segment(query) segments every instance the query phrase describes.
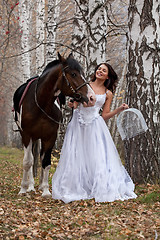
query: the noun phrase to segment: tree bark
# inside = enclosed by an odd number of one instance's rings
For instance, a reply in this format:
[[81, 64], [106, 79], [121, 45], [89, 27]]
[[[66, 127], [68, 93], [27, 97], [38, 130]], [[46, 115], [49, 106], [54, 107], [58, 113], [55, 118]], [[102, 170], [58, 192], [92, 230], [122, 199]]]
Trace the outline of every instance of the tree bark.
[[107, 18], [105, 2], [104, 0], [86, 0], [84, 1], [80, 0], [76, 0], [76, 12], [74, 24], [73, 46], [77, 52], [81, 53], [81, 57], [80, 54], [78, 60], [80, 60], [85, 70], [86, 76], [87, 77], [89, 78], [94, 71], [96, 65], [104, 61], [106, 61], [106, 42], [107, 22]]
[[21, 64], [23, 76], [23, 82], [24, 82], [31, 76], [30, 71], [31, 55], [29, 51], [30, 49], [29, 39], [30, 33], [30, 20], [32, 12], [31, 11], [30, 6], [31, 8], [31, 3], [28, 2], [28, 3], [24, 0], [23, 0], [19, 2], [19, 16], [20, 20], [19, 22], [21, 29], [21, 51], [25, 53], [21, 55]]
[[45, 38], [45, 2], [46, 1], [42, 0], [36, 2], [36, 13], [37, 11], [36, 18], [36, 39], [37, 45], [41, 45], [37, 48], [36, 49], [36, 64], [37, 74], [40, 74], [44, 68], [45, 66], [45, 48], [44, 44]]
[[125, 142], [126, 155], [125, 157], [126, 167], [134, 181], [139, 183], [141, 182], [154, 181], [160, 178], [160, 127], [160, 108], [159, 104], [160, 88], [159, 74], [160, 76], [159, 61], [160, 63], [159, 54], [159, 41], [160, 37], [159, 26], [158, 0], [130, 0], [129, 9], [129, 20], [128, 49], [128, 60], [127, 85], [127, 93], [126, 98], [129, 106], [139, 109], [142, 113], [145, 119], [149, 129], [145, 134], [136, 137], [130, 140]]
[[74, 55], [75, 59], [83, 66], [83, 68], [86, 76], [87, 69], [86, 55], [85, 56], [86, 51], [86, 47], [87, 41], [86, 42], [87, 36], [87, 30], [86, 26], [88, 21], [88, 0], [76, 0], [75, 3], [75, 14], [73, 24], [73, 29], [74, 27], [72, 38], [72, 47], [74, 51]]
[[47, 37], [46, 55], [46, 62], [47, 64], [52, 61], [56, 59], [56, 43], [55, 45], [56, 37], [56, 20], [59, 15], [59, 11], [58, 0], [48, 0], [47, 16], [47, 20], [46, 27], [47, 34], [46, 39]]
[[93, 73], [96, 65], [102, 62], [106, 62], [106, 46], [107, 26], [107, 9], [104, 0], [89, 0], [89, 8], [88, 19], [87, 30], [88, 34], [86, 54], [87, 56], [87, 73], [90, 77]]

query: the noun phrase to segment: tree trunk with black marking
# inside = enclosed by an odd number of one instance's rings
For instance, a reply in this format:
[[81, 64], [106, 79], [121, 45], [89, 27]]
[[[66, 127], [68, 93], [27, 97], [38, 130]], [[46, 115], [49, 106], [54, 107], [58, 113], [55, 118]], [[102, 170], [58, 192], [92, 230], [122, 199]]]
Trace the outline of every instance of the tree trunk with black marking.
[[159, 13], [158, 0], [130, 0], [129, 11], [129, 23], [128, 46], [128, 58], [127, 87], [127, 94], [126, 98], [129, 106], [139, 109], [142, 113], [145, 119], [149, 129], [145, 134], [135, 137], [135, 138], [125, 142], [126, 155], [125, 158], [126, 167], [134, 181], [139, 183], [142, 182], [148, 182], [157, 180], [160, 176], [160, 99], [160, 83], [159, 79], [160, 73], [160, 68], [159, 61], [160, 63], [159, 41], [160, 37], [159, 26]]
[[106, 47], [107, 25], [107, 20], [106, 5], [104, 0], [76, 0], [76, 10], [74, 24], [74, 28], [73, 43], [72, 45], [75, 50], [75, 54], [74, 55], [76, 59], [80, 61], [84, 68], [85, 69], [86, 77], [88, 77], [93, 73], [96, 66], [98, 64], [106, 61]]
[[48, 0], [47, 10], [47, 14], [46, 31], [47, 38], [46, 40], [47, 44], [46, 51], [46, 64], [47, 64], [52, 61], [56, 59], [57, 57], [56, 47], [55, 40], [56, 42], [56, 37], [57, 21], [58, 23], [57, 19], [59, 15], [59, 9], [58, 0]]

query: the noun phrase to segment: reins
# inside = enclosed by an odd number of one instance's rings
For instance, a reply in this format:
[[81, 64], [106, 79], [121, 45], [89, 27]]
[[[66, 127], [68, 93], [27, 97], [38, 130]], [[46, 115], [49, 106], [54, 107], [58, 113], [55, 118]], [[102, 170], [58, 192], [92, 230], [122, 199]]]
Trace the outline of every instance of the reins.
[[56, 123], [59, 124], [64, 125], [62, 123], [56, 120], [50, 116], [48, 115], [46, 111], [43, 111], [45, 110], [41, 108], [38, 102], [37, 98], [37, 94], [38, 82], [40, 78], [41, 77], [39, 77], [36, 84], [35, 89], [35, 102], [37, 106], [44, 114], [45, 115], [51, 120]]
[[[65, 72], [64, 70], [70, 67], [68, 66], [66, 66], [66, 67], [62, 69], [62, 74], [65, 79], [67, 83], [67, 86], [69, 86], [71, 90], [75, 95], [78, 95], [77, 97], [75, 96], [74, 100], [75, 99], [76, 100], [80, 100], [81, 96], [82, 98], [81, 94], [78, 94], [77, 91], [84, 86], [90, 83], [88, 82], [90, 81], [87, 81], [83, 83], [75, 89], [73, 88], [68, 79], [66, 76]], [[35, 88], [35, 102], [37, 106], [44, 114], [45, 115], [52, 121], [60, 125], [63, 125], [62, 121], [58, 121], [53, 118], [49, 115], [47, 113], [44, 109], [42, 109], [38, 102], [37, 97], [38, 82], [40, 78], [41, 77], [38, 77], [37, 82]], [[71, 119], [68, 121], [70, 122], [72, 118], [72, 117], [71, 115]], [[73, 116], [73, 108], [72, 110], [72, 114]], [[82, 76], [81, 77], [84, 79]], [[78, 97], [79, 96], [79, 99]]]

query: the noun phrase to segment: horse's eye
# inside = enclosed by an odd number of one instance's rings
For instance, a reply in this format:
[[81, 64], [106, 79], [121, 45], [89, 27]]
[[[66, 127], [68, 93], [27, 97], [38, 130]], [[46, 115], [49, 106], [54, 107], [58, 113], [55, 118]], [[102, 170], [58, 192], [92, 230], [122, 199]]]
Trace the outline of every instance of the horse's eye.
[[71, 73], [72, 77], [75, 78], [76, 77], [76, 73]]

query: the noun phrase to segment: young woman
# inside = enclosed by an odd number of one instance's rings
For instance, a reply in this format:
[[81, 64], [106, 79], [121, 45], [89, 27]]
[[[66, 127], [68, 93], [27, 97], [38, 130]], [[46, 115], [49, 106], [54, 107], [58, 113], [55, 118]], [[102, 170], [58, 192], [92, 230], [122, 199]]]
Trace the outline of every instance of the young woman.
[[[73, 117], [67, 128], [60, 159], [58, 166], [52, 180], [52, 195], [54, 199], [60, 199], [67, 203], [75, 200], [95, 198], [95, 202], [111, 202], [117, 200], [123, 200], [132, 198], [136, 198], [136, 194], [134, 192], [134, 185], [130, 177], [122, 164], [108, 129], [104, 120], [106, 120], [112, 117], [116, 114], [128, 108], [128, 105], [124, 103], [118, 108], [111, 112], [110, 107], [117, 80], [117, 75], [111, 66], [106, 63], [101, 63], [96, 67], [94, 76], [90, 84], [96, 95], [96, 102], [94, 106], [84, 106], [75, 102], [73, 103], [69, 103], [69, 105], [74, 107]], [[103, 105], [102, 117], [99, 112]]]

